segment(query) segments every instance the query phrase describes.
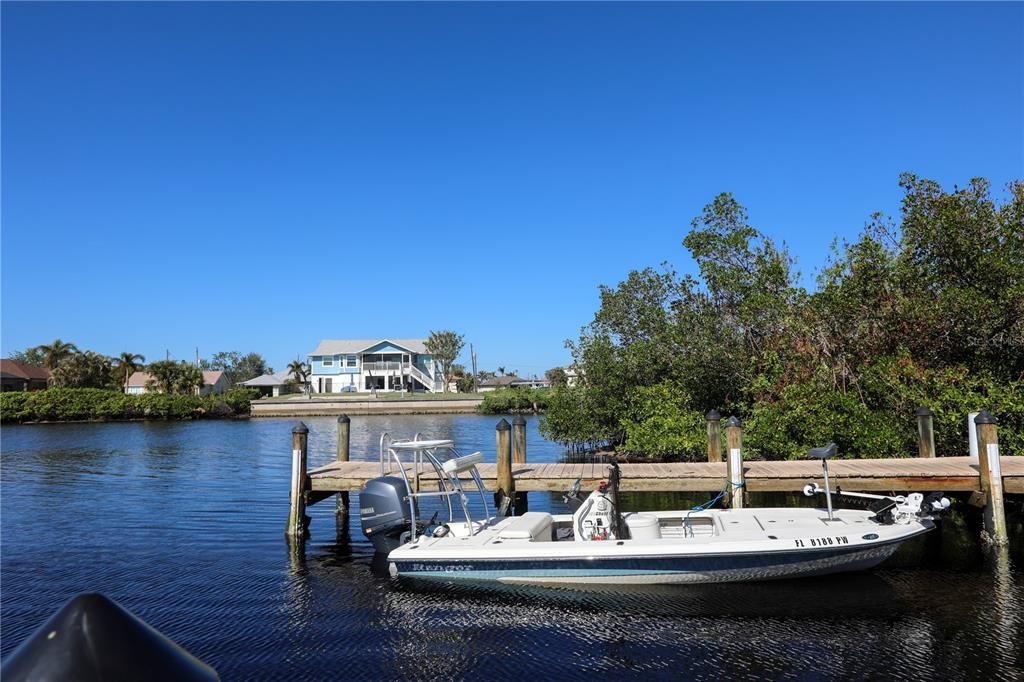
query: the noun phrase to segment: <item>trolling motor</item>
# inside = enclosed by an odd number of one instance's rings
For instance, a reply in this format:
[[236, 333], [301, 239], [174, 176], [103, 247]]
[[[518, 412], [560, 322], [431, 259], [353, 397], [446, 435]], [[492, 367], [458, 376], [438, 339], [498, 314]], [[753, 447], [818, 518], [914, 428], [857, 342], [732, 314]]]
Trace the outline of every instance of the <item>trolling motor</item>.
[[[931, 518], [931, 515], [940, 513], [950, 507], [950, 501], [941, 492], [932, 492], [927, 497], [920, 493], [915, 493], [905, 496], [886, 496], [843, 491], [837, 486], [835, 494], [840, 502], [846, 507], [865, 509], [873, 512], [875, 520], [884, 524], [905, 524], [916, 518]], [[810, 497], [824, 492], [826, 499], [829, 521], [834, 521], [832, 498], [833, 493], [830, 487], [827, 460], [837, 454], [837, 447], [835, 443], [808, 450], [808, 458], [821, 458], [823, 467], [825, 487], [823, 488], [814, 483], [807, 484], [803, 490], [804, 495]]]

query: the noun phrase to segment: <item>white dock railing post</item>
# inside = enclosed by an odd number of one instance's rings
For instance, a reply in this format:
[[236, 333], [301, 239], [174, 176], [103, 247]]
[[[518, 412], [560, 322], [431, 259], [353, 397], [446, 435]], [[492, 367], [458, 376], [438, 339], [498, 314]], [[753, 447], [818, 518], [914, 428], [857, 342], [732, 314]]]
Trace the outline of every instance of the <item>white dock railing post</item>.
[[300, 539], [305, 537], [307, 533], [307, 518], [305, 514], [305, 496], [307, 473], [307, 462], [308, 428], [301, 422], [292, 429], [292, 458], [290, 500], [290, 507], [286, 533], [291, 538]]
[[729, 488], [729, 502], [732, 509], [742, 509], [744, 502], [744, 493], [745, 483], [742, 454], [742, 422], [733, 415], [726, 423], [726, 434], [728, 453]]

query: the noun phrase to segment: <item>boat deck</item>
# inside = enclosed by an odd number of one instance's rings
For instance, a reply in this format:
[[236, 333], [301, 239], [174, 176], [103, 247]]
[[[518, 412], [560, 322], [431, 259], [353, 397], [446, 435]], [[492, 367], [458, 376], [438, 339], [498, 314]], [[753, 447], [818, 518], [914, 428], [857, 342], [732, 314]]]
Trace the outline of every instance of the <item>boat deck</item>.
[[[967, 457], [941, 457], [929, 459], [920, 458], [831, 460], [829, 466], [831, 485], [859, 491], [921, 491], [970, 492], [981, 490], [977, 461]], [[620, 464], [622, 476], [620, 489], [624, 491], [716, 492], [724, 488], [728, 466], [724, 463], [682, 463], [656, 464]], [[512, 464], [516, 492], [563, 492], [578, 478], [583, 479], [583, 489], [593, 489], [606, 475], [606, 465], [595, 462], [582, 463]], [[797, 460], [793, 461], [745, 461], [744, 466], [747, 490], [751, 492], [797, 492], [809, 481], [822, 481], [822, 468], [818, 460]], [[360, 490], [365, 482], [380, 475], [379, 462], [333, 462], [309, 471], [309, 491], [322, 494]], [[1024, 494], [1024, 457], [1007, 457], [1000, 457], [1004, 489], [1007, 494]], [[496, 488], [496, 465], [483, 463], [477, 467], [488, 489]], [[433, 471], [425, 469], [420, 473], [423, 481], [437, 480]]]

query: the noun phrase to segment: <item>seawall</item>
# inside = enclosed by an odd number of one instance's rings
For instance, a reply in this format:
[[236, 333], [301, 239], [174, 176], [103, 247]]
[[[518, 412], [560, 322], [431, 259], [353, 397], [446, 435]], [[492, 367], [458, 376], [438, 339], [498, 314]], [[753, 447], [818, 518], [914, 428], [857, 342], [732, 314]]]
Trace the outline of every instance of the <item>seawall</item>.
[[351, 399], [325, 400], [321, 399], [307, 400], [298, 399], [282, 400], [259, 400], [251, 402], [251, 417], [279, 417], [355, 415], [435, 414], [475, 413], [477, 406], [482, 403], [482, 398], [452, 398], [447, 399], [403, 399], [367, 400]]

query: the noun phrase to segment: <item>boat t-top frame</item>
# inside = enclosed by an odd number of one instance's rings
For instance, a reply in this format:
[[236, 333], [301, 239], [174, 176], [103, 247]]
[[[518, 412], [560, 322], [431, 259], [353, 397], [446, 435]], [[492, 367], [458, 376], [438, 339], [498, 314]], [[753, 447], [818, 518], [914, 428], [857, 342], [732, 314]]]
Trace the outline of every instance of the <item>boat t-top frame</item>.
[[[419, 534], [417, 501], [421, 498], [440, 497], [447, 503], [449, 524], [454, 521], [453, 497], [458, 499], [465, 519], [468, 534], [475, 534], [476, 530], [469, 508], [468, 501], [460, 475], [467, 472], [477, 488], [483, 507], [485, 524], [491, 517], [484, 485], [476, 466], [483, 461], [483, 454], [479, 451], [464, 456], [460, 455], [452, 440], [424, 440], [419, 432], [410, 440], [393, 440], [390, 434], [386, 432], [381, 435], [379, 449], [380, 468], [381, 476], [391, 474], [393, 465], [401, 475], [405, 485], [410, 512], [410, 541], [415, 541]], [[438, 491], [420, 491], [420, 481], [424, 459], [431, 465], [437, 475]], [[412, 479], [408, 468], [411, 464]]]

